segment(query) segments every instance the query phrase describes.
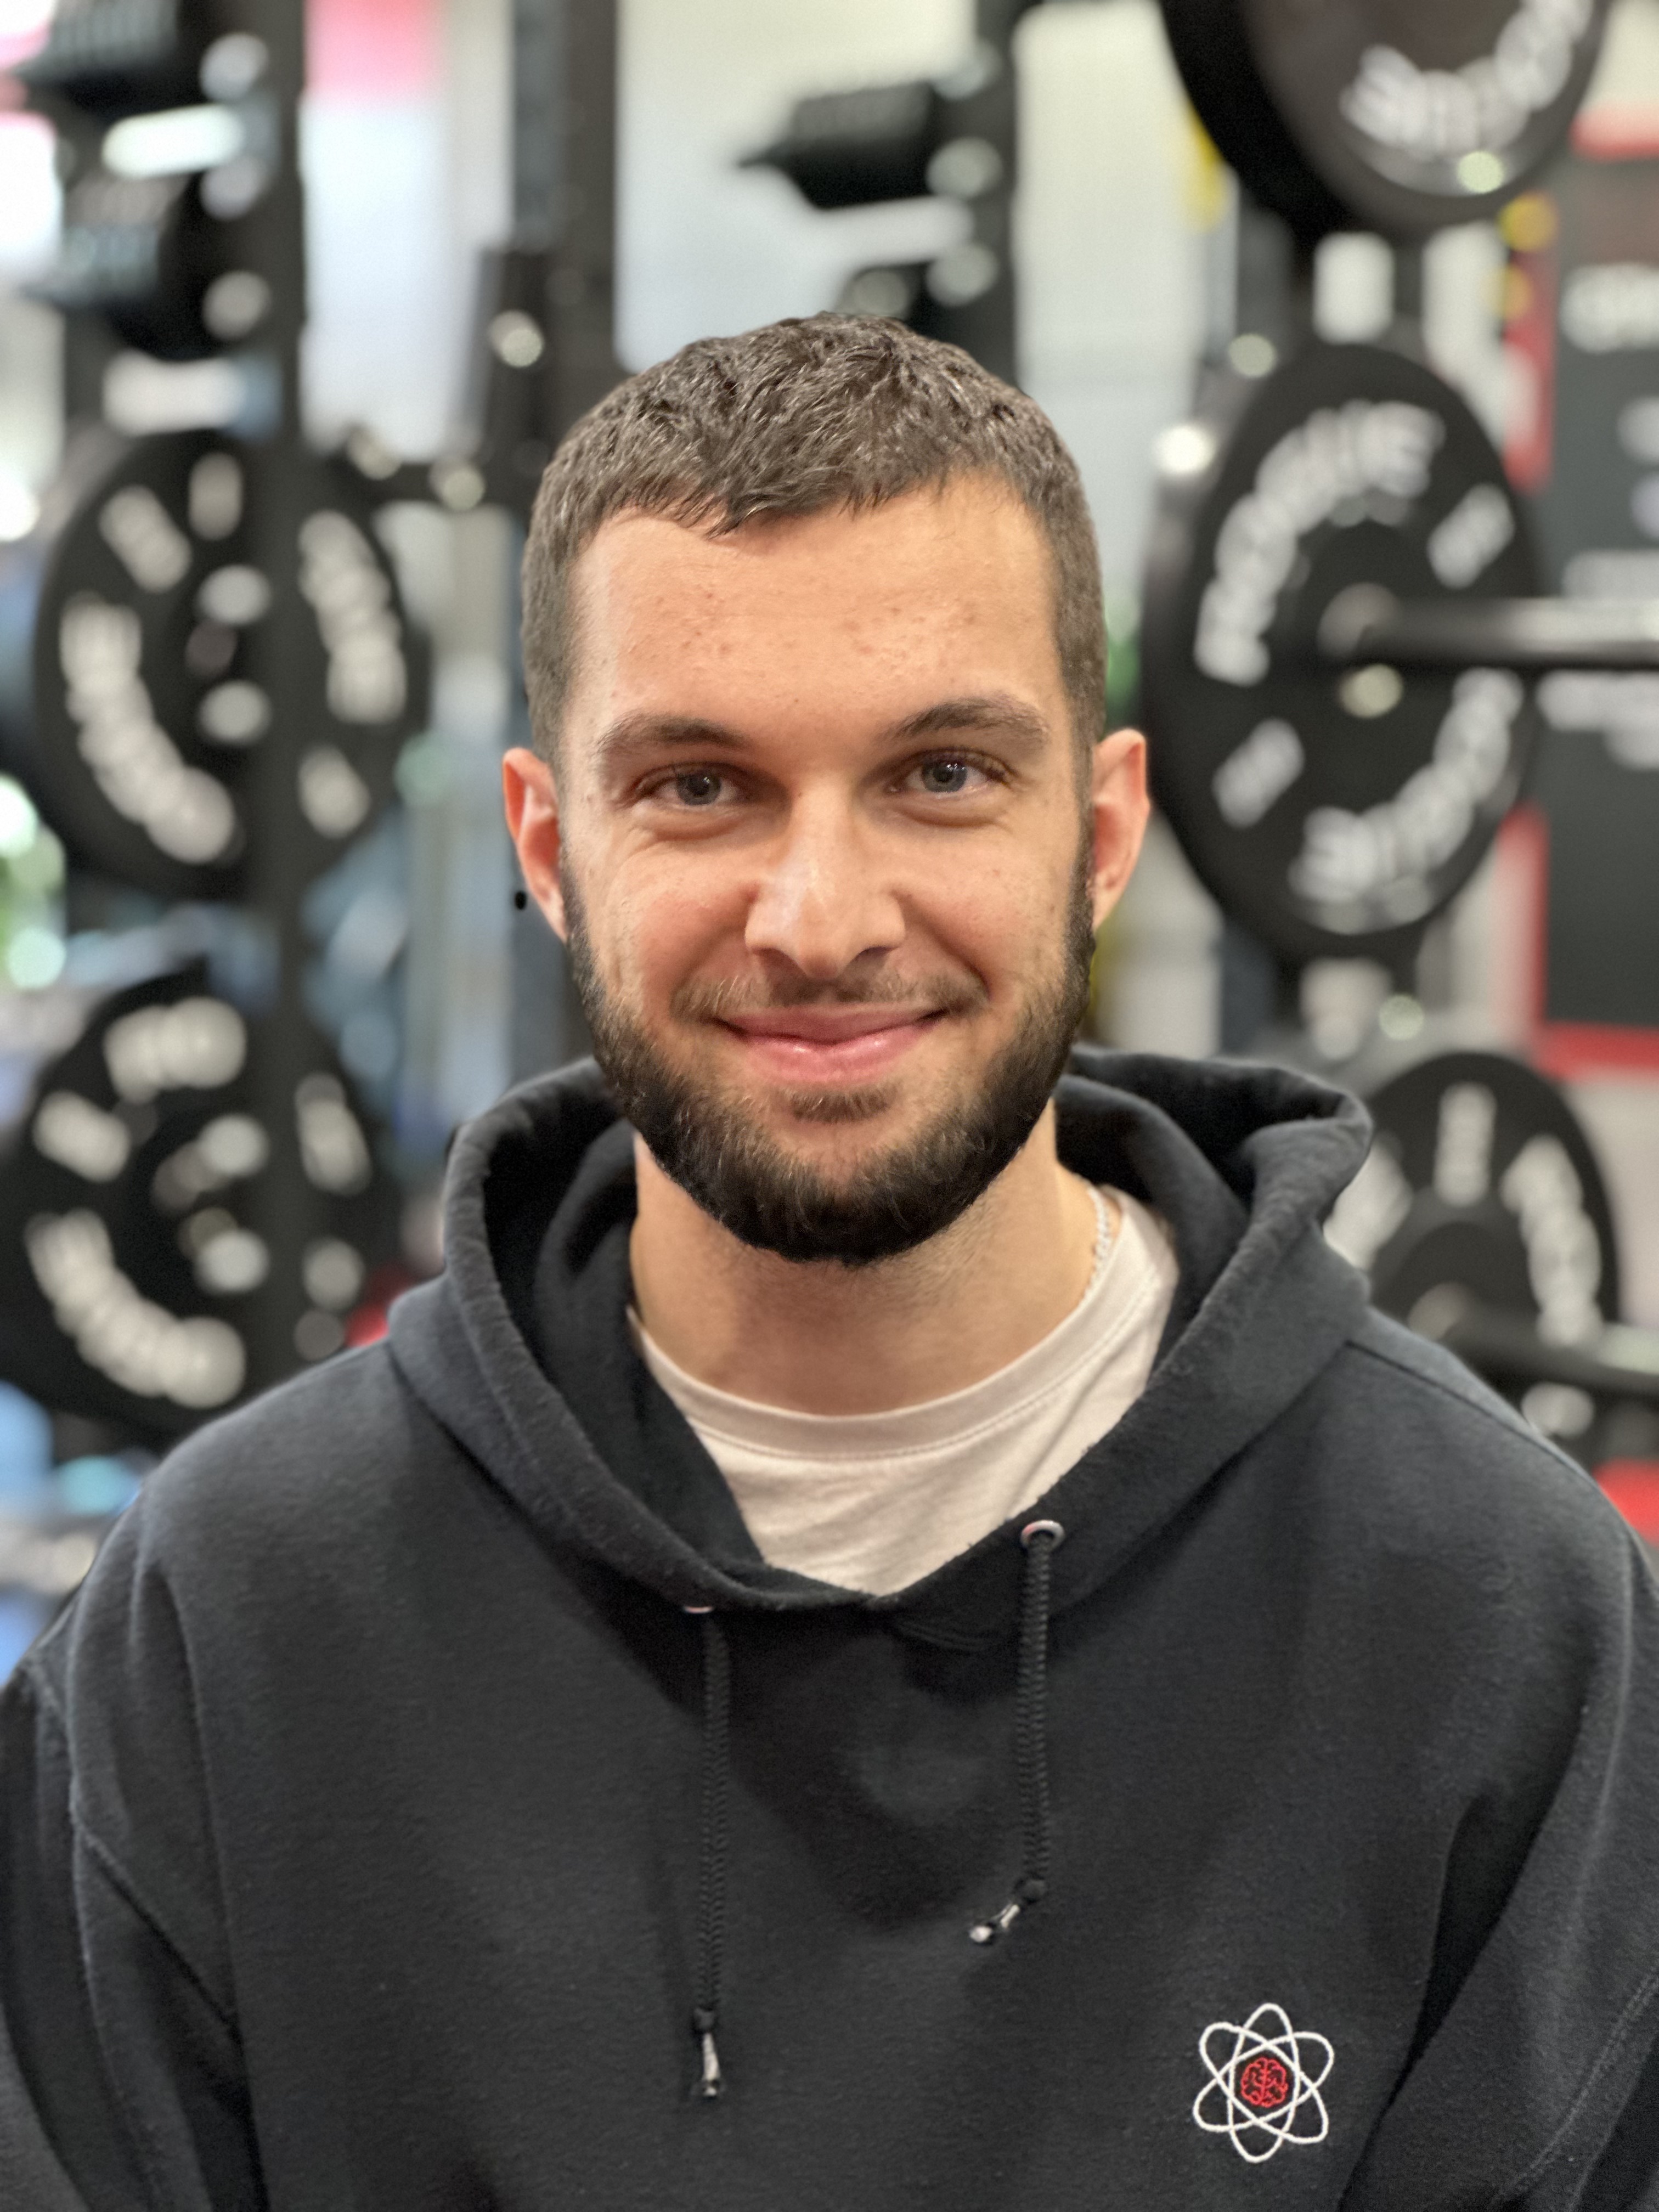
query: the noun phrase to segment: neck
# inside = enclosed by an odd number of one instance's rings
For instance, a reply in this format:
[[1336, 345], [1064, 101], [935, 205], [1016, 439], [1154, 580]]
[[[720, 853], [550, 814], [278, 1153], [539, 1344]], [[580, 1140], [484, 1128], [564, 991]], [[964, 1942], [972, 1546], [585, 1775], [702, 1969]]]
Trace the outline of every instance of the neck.
[[1086, 1186], [1059, 1164], [1052, 1103], [1020, 1152], [975, 1205], [949, 1229], [908, 1254], [857, 1270], [833, 1262], [795, 1263], [742, 1244], [665, 1175], [642, 1143], [635, 1143], [639, 1205], [629, 1250], [635, 1304], [649, 1334], [673, 1362], [701, 1382], [755, 1401], [805, 1412], [836, 1414], [880, 1412], [939, 1397], [981, 1381], [1037, 1344], [1081, 1299], [1091, 1273], [1097, 1218]]

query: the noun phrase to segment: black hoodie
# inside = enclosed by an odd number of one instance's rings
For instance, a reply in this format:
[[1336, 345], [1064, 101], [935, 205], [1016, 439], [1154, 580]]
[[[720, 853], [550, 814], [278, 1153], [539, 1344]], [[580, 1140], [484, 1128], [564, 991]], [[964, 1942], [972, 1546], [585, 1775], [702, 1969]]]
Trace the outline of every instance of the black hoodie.
[[12, 1680], [0, 1741], [0, 2195], [3, 2212], [1082, 2212], [1339, 2207], [1349, 2212], [1602, 2211], [1659, 2201], [1659, 1610], [1638, 1552], [1590, 1484], [1450, 1360], [1377, 1317], [1316, 1224], [1364, 1152], [1364, 1119], [1351, 1100], [1279, 1073], [1087, 1054], [1060, 1091], [1062, 1158], [1149, 1200], [1173, 1227], [1182, 1281], [1146, 1393], [1035, 1509], [907, 1591], [878, 1599], [832, 1589], [762, 1562], [715, 1468], [630, 1350], [624, 1326], [631, 1143], [590, 1068], [528, 1086], [464, 1133], [451, 1179], [447, 1275], [400, 1303], [388, 1344], [340, 1359], [198, 1435], [145, 1486], [73, 1607]]

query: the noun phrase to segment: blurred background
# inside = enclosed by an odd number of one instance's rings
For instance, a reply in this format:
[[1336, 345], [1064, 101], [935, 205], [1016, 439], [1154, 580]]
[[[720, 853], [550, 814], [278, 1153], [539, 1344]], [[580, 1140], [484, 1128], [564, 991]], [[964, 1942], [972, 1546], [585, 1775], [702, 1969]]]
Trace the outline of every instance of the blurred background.
[[[1339, 141], [1354, 100], [1267, 52], [1207, 73], [1189, 7], [1142, 0], [0, 0], [0, 1674], [84, 1575], [101, 1534], [175, 1437], [259, 1386], [380, 1333], [390, 1298], [441, 1263], [437, 1197], [450, 1133], [512, 1082], [583, 1048], [557, 946], [514, 905], [496, 763], [521, 726], [514, 575], [529, 497], [557, 434], [617, 378], [696, 337], [836, 307], [902, 315], [966, 345], [1046, 406], [1080, 463], [1103, 550], [1115, 720], [1146, 714], [1166, 766], [1150, 847], [1097, 954], [1093, 1034], [1138, 1051], [1273, 1056], [1352, 1083], [1376, 1101], [1382, 1138], [1350, 1219], [1333, 1225], [1395, 1310], [1457, 1345], [1659, 1534], [1659, 678], [1638, 617], [1659, 600], [1659, 0], [1577, 10], [1572, 52], [1539, 46], [1546, 9], [1486, 9], [1532, 37], [1527, 133], [1483, 109], [1466, 144], [1443, 117], [1486, 81], [1430, 9], [1382, 10], [1429, 43], [1400, 62], [1432, 125], [1402, 124], [1375, 191]], [[1623, 609], [1619, 641], [1509, 652], [1463, 635], [1455, 666], [1515, 670], [1510, 757], [1379, 904], [1229, 887], [1273, 877], [1274, 744], [1331, 818], [1373, 826], [1446, 768], [1455, 674], [1381, 647], [1310, 705], [1301, 665], [1261, 678], [1245, 732], [1196, 682], [1192, 613], [1225, 521], [1313, 421], [1390, 399], [1392, 371], [1328, 349], [1379, 349], [1445, 392], [1443, 497], [1507, 545], [1464, 567], [1396, 503], [1297, 524], [1279, 594], [1388, 588]], [[1246, 750], [1268, 784], [1237, 799]]]

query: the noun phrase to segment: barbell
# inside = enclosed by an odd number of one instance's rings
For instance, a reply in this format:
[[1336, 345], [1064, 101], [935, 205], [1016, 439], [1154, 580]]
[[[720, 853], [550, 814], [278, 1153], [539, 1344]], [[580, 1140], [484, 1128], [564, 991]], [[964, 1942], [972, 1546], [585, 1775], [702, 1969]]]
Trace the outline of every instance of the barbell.
[[1522, 787], [1538, 731], [1528, 677], [1550, 670], [1659, 670], [1659, 602], [1610, 603], [1545, 597], [1525, 515], [1492, 443], [1462, 398], [1421, 362], [1400, 350], [1312, 343], [1260, 379], [1223, 368], [1207, 372], [1194, 415], [1161, 439], [1159, 488], [1145, 584], [1141, 638], [1143, 702], [1158, 798], [1198, 874], [1223, 906], [1287, 962], [1366, 955], [1403, 970], [1426, 923], [1469, 878]]
[[1492, 1052], [1462, 1050], [1430, 1056], [1387, 1079], [1366, 1099], [1376, 1131], [1364, 1165], [1339, 1199], [1325, 1228], [1329, 1242], [1370, 1275], [1375, 1303], [1421, 1334], [1444, 1343], [1516, 1403], [1532, 1424], [1593, 1467], [1609, 1457], [1659, 1449], [1659, 1335], [1620, 1322], [1620, 1262], [1612, 1206], [1594, 1152], [1569, 1103], [1552, 1083], [1516, 1060]]

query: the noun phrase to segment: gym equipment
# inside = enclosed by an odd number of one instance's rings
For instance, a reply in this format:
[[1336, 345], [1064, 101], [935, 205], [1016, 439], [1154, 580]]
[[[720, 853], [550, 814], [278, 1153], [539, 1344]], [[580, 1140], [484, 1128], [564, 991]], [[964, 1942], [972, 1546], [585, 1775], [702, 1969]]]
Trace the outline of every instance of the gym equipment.
[[[0, 749], [77, 864], [70, 890], [92, 915], [144, 913], [146, 901], [192, 901], [197, 915], [155, 923], [152, 952], [116, 989], [64, 982], [3, 1009], [9, 1023], [42, 1025], [27, 1095], [0, 1171], [0, 1370], [54, 1411], [158, 1443], [376, 1326], [398, 1255], [401, 1207], [367, 1116], [310, 1012], [307, 895], [389, 800], [398, 750], [424, 723], [427, 670], [374, 524], [377, 498], [361, 469], [309, 452], [298, 415], [304, 238], [296, 144], [305, 27], [300, 0], [65, 0], [27, 76], [31, 104], [55, 124], [67, 198], [64, 251], [42, 287], [65, 308], [66, 462], [30, 538], [0, 552]], [[102, 418], [211, 425], [121, 437]], [[207, 962], [180, 960], [185, 940], [209, 947]], [[114, 404], [122, 378], [145, 404]]]
[[229, 29], [230, 8], [179, 7], [175, 0], [134, 6], [130, 0], [78, 0], [54, 10], [46, 45], [14, 72], [34, 93], [117, 114], [183, 104], [199, 95], [202, 60], [217, 36]]
[[1223, 369], [1210, 375], [1194, 416], [1161, 441], [1161, 488], [1146, 573], [1141, 633], [1143, 696], [1158, 797], [1197, 872], [1222, 904], [1286, 961], [1368, 955], [1404, 970], [1426, 922], [1468, 879], [1521, 788], [1537, 728], [1525, 674], [1541, 671], [1659, 669], [1659, 601], [1578, 601], [1540, 597], [1527, 519], [1487, 436], [1452, 388], [1404, 352], [1310, 343], [1260, 380]]
[[[179, 385], [170, 387], [168, 423], [211, 420], [261, 437], [298, 428], [297, 350], [304, 301], [303, 217], [295, 118], [303, 73], [301, 11], [289, 0], [67, 0], [54, 11], [46, 46], [17, 70], [32, 108], [52, 124], [65, 199], [56, 258], [30, 289], [66, 312], [65, 385], [70, 417], [101, 416], [111, 369], [136, 370], [149, 395], [164, 390], [167, 372], [145, 369], [148, 362], [201, 364], [195, 395], [212, 387], [218, 412], [180, 412]], [[137, 352], [125, 362], [113, 358], [112, 339]]]
[[1450, 224], [1487, 217], [1532, 179], [1563, 143], [1598, 55], [1610, 0], [1163, 0], [1169, 40], [1193, 103], [1215, 143], [1256, 199], [1284, 217], [1304, 243], [1356, 226], [1410, 240]]
[[967, 211], [971, 234], [928, 263], [889, 264], [857, 270], [836, 303], [842, 310], [903, 319], [930, 336], [961, 345], [996, 374], [1017, 381], [1010, 215], [1017, 161], [1017, 106], [1012, 41], [1016, 24], [1034, 0], [975, 0], [975, 46], [961, 67], [943, 76], [814, 95], [797, 101], [778, 140], [744, 160], [743, 167], [771, 167], [789, 179], [810, 205], [823, 210], [927, 196], [954, 199]]
[[470, 413], [480, 434], [458, 480], [452, 460], [440, 459], [425, 493], [448, 505], [464, 504], [471, 484], [526, 522], [545, 464], [567, 429], [626, 375], [614, 346], [618, 0], [514, 1], [514, 237], [507, 248], [484, 255], [480, 282], [477, 350]]
[[1367, 1101], [1377, 1131], [1366, 1163], [1334, 1206], [1325, 1232], [1333, 1244], [1370, 1275], [1375, 1302], [1420, 1334], [1444, 1343], [1519, 1404], [1533, 1424], [1595, 1465], [1614, 1424], [1627, 1431], [1634, 1410], [1653, 1446], [1659, 1445], [1659, 1334], [1619, 1324], [1619, 1257], [1611, 1206], [1594, 1153], [1562, 1093], [1522, 1063], [1492, 1053], [1461, 1050], [1424, 1060], [1386, 1081]]
[[[283, 176], [282, 111], [264, 82], [270, 55], [261, 39], [242, 32], [205, 41], [198, 17], [196, 38], [152, 45], [151, 92], [140, 98], [143, 71], [98, 75], [76, 56], [76, 27], [100, 22], [107, 32], [118, 11], [109, 7], [58, 11], [53, 40], [23, 75], [37, 106], [59, 131], [58, 162], [65, 186], [61, 239], [54, 262], [31, 289], [64, 310], [100, 310], [127, 343], [167, 360], [205, 359], [224, 346], [264, 337], [279, 299], [301, 276], [288, 233], [295, 191], [271, 191]], [[169, 95], [180, 104], [153, 106]]]
[[[269, 1064], [266, 1038], [210, 981], [207, 963], [196, 960], [64, 1012], [81, 1027], [73, 1042], [42, 1061], [0, 1159], [0, 1370], [46, 1405], [103, 1418], [129, 1435], [157, 1444], [343, 1345], [367, 1282], [398, 1253], [399, 1195], [376, 1161], [362, 1109], [324, 1039], [313, 1031], [298, 1083]], [[283, 1230], [297, 1209], [308, 1217], [309, 1237], [296, 1251]]]
[[942, 115], [944, 99], [935, 85], [924, 80], [808, 97], [796, 103], [781, 139], [741, 161], [741, 167], [771, 167], [787, 177], [812, 207], [826, 210], [882, 201], [924, 197], [929, 193], [928, 169], [934, 153], [947, 135]]
[[[1193, 418], [1166, 434], [1140, 635], [1143, 691], [1158, 796], [1200, 877], [1289, 972], [1319, 957], [1377, 958], [1407, 988], [1424, 927], [1468, 878], [1522, 784], [1538, 733], [1528, 677], [1540, 673], [1557, 726], [1568, 696], [1659, 669], [1659, 601], [1633, 580], [1626, 597], [1545, 598], [1528, 523], [1500, 459], [1462, 401], [1423, 365], [1408, 325], [1393, 352], [1306, 342], [1308, 247], [1329, 231], [1366, 225], [1406, 242], [1506, 204], [1564, 141], [1600, 43], [1606, 11], [1593, 0], [1522, 0], [1440, 10], [1404, 0], [1164, 0], [1171, 42], [1200, 114], [1258, 203], [1240, 237], [1270, 246], [1282, 216], [1299, 242], [1300, 294], [1285, 248], [1279, 299], [1264, 295], [1232, 362], [1206, 373]], [[1461, 1051], [1393, 1072], [1370, 1097], [1376, 1139], [1326, 1226], [1332, 1242], [1370, 1273], [1377, 1304], [1450, 1347], [1589, 1467], [1659, 1456], [1659, 1334], [1620, 1324], [1613, 1218], [1594, 1156], [1563, 1096], [1529, 1068], [1492, 1053]], [[1652, 201], [1644, 223], [1599, 227], [1590, 264], [1564, 294], [1563, 332], [1591, 354], [1637, 344], [1626, 295], [1646, 275]], [[1536, 252], [1556, 236], [1555, 203], [1540, 194], [1515, 208], [1513, 242]], [[1553, 325], [1555, 281], [1523, 256], [1514, 281]]]
[[1525, 520], [1490, 442], [1460, 397], [1419, 362], [1382, 349], [1311, 344], [1264, 379], [1219, 369], [1208, 377], [1193, 420], [1165, 434], [1144, 594], [1140, 641], [1143, 700], [1158, 795], [1198, 873], [1223, 906], [1286, 960], [1368, 955], [1402, 967], [1425, 922], [1470, 876], [1521, 786], [1535, 728], [1525, 685], [1501, 665], [1403, 665], [1368, 647], [1346, 674], [1326, 660], [1333, 625], [1350, 622], [1338, 648], [1351, 657], [1389, 605], [1469, 613], [1472, 587], [1523, 598], [1536, 588]]
[[[1547, 583], [1583, 599], [1659, 592], [1656, 462], [1659, 462], [1659, 161], [1650, 150], [1611, 160], [1576, 149], [1553, 167], [1545, 191], [1518, 203], [1504, 218], [1513, 252], [1505, 281], [1510, 314], [1506, 343], [1528, 368], [1516, 384], [1534, 396], [1510, 436], [1509, 463], [1520, 470]], [[1547, 836], [1533, 848], [1545, 918], [1540, 963], [1541, 1049], [1568, 1068], [1614, 1061], [1622, 1052], [1659, 1066], [1659, 682], [1651, 672], [1595, 672], [1550, 675], [1537, 688], [1544, 732], [1528, 789]]]
[[372, 507], [351, 471], [295, 453], [283, 459], [292, 529], [253, 533], [249, 495], [270, 459], [253, 447], [206, 431], [125, 441], [99, 426], [80, 434], [32, 538], [0, 551], [0, 738], [6, 764], [25, 781], [76, 860], [165, 899], [233, 897], [247, 881], [252, 774], [283, 704], [286, 729], [302, 734], [290, 772], [308, 849], [300, 864], [310, 874], [386, 804], [398, 749], [422, 726], [427, 662], [404, 613], [395, 575], [374, 531]]

